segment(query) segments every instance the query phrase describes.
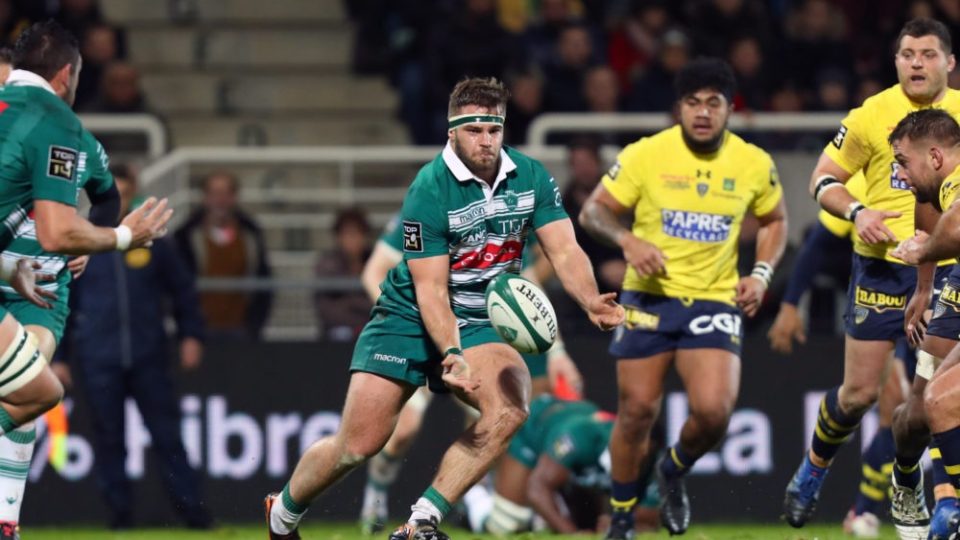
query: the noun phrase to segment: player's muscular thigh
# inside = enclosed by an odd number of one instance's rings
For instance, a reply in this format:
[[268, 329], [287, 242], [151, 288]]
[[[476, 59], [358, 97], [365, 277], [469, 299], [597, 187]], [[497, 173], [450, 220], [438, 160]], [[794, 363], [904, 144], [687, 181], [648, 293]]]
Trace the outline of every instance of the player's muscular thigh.
[[890, 358], [890, 353], [893, 348], [893, 343], [886, 341], [858, 340], [847, 336], [845, 350], [844, 379], [839, 392], [840, 407], [845, 413], [858, 414], [862, 413], [873, 405], [877, 400], [888, 371]]

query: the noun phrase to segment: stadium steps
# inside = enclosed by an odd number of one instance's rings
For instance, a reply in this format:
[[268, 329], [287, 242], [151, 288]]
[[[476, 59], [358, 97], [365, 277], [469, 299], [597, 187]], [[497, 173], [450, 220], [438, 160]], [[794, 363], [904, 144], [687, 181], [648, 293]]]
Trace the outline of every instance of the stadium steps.
[[340, 0], [283, 0], [275, 3], [258, 0], [106, 0], [101, 4], [107, 17], [126, 28], [129, 57], [143, 72], [142, 82], [151, 108], [166, 119], [174, 145], [323, 145], [406, 144], [407, 130], [394, 116], [398, 98], [383, 78], [354, 76], [350, 71], [353, 31]]

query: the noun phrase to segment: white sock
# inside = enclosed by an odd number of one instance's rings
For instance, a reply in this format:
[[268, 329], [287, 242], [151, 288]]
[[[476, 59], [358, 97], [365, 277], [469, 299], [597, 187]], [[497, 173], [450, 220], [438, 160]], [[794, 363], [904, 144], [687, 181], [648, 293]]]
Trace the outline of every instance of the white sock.
[[418, 520], [428, 520], [434, 523], [439, 523], [442, 518], [442, 514], [440, 511], [434, 504], [424, 497], [420, 497], [416, 503], [411, 508], [412, 513], [408, 521], [409, 523], [413, 523]]
[[361, 519], [370, 518], [384, 518], [388, 516], [387, 496], [387, 492], [368, 482], [365, 488], [361, 514]]
[[487, 489], [479, 483], [470, 489], [464, 496], [463, 501], [467, 509], [468, 520], [472, 531], [478, 533], [483, 532], [483, 526], [484, 522], [491, 513], [493, 506], [493, 498]]
[[283, 503], [281, 494], [274, 503], [271, 509], [270, 520], [270, 529], [275, 533], [283, 535], [289, 534], [297, 527], [305, 512], [298, 514], [287, 509]]
[[22, 503], [25, 492], [25, 486], [34, 449], [36, 434], [35, 425], [32, 421], [13, 430], [0, 437], [0, 521], [7, 522], [18, 522]]

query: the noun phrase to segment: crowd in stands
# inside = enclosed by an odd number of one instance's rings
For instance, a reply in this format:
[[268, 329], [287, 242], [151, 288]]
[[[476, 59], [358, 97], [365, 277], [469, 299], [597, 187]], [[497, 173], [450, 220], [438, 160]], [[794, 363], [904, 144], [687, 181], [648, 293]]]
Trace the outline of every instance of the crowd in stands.
[[76, 36], [80, 44], [83, 61], [76, 97], [75, 108], [78, 112], [99, 113], [133, 113], [150, 112], [140, 84], [140, 71], [126, 60], [127, 56], [126, 38], [123, 29], [110, 23], [104, 16], [96, 0], [0, 0], [0, 47], [11, 47], [21, 32], [34, 22], [52, 19], [56, 20]]
[[[357, 26], [354, 61], [357, 73], [387, 73], [402, 98], [400, 114], [416, 144], [438, 144], [446, 130], [445, 97], [458, 79], [468, 75], [493, 75], [507, 80], [513, 95], [506, 134], [510, 144], [522, 144], [530, 121], [542, 112], [653, 112], [670, 110], [673, 102], [672, 76], [691, 59], [702, 55], [727, 58], [738, 76], [737, 109], [755, 111], [845, 111], [895, 81], [891, 45], [903, 21], [916, 16], [932, 16], [947, 24], [955, 37], [960, 35], [960, 4], [954, 0], [368, 0], [352, 0], [345, 3]], [[960, 88], [960, 74], [953, 72], [951, 86]]]

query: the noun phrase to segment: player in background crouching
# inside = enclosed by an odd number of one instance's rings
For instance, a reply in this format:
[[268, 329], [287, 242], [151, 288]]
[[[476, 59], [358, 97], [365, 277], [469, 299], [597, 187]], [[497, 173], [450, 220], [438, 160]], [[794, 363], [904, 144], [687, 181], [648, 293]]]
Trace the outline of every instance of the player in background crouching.
[[403, 201], [402, 217], [404, 259], [388, 276], [371, 318], [358, 339], [351, 367], [351, 380], [338, 432], [313, 444], [304, 454], [282, 494], [271, 494], [265, 499], [270, 537], [277, 540], [299, 538], [297, 527], [310, 502], [335, 482], [378, 452], [392, 435], [401, 408], [418, 387], [428, 384], [437, 391], [447, 388], [480, 411], [480, 417], [447, 451], [430, 486], [413, 506], [410, 518], [389, 536], [391, 540], [444, 540], [449, 538], [437, 528], [454, 503], [489, 470], [528, 415], [530, 375], [518, 352], [502, 341], [490, 324], [483, 293], [492, 278], [519, 270], [526, 236], [534, 232], [565, 288], [600, 329], [612, 329], [623, 321], [624, 313], [611, 294], [599, 294], [589, 259], [578, 245], [555, 182], [540, 163], [502, 145], [504, 116], [508, 93], [497, 79], [471, 78], [459, 82], [451, 94], [448, 108], [449, 140], [441, 154], [420, 170]]
[[[671, 534], [684, 534], [691, 519], [684, 478], [696, 461], [723, 438], [737, 398], [740, 378], [741, 314], [755, 315], [785, 246], [787, 234], [786, 213], [775, 164], [767, 153], [727, 130], [736, 83], [731, 68], [721, 60], [703, 59], [691, 62], [678, 74], [675, 85], [681, 124], [627, 146], [584, 206], [580, 219], [587, 231], [622, 248], [629, 267], [620, 300], [627, 311], [626, 323], [616, 331], [610, 350], [617, 359], [618, 413], [611, 439], [613, 516], [607, 539], [630, 539], [634, 527], [632, 510], [638, 499], [640, 466], [648, 455], [649, 433], [659, 413], [667, 371], [674, 363], [687, 391], [690, 412], [677, 441], [655, 467], [661, 487], [661, 520]], [[748, 211], [756, 215], [760, 223], [755, 266], [751, 276], [736, 275], [737, 245], [741, 222]], [[620, 216], [631, 214], [634, 219], [632, 232], [621, 225]]]

